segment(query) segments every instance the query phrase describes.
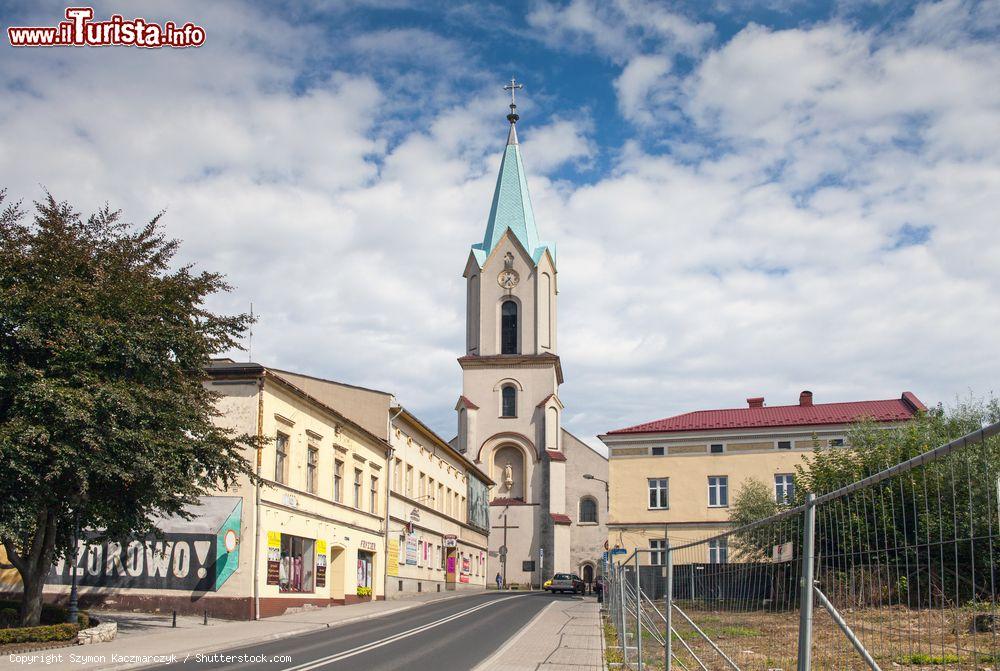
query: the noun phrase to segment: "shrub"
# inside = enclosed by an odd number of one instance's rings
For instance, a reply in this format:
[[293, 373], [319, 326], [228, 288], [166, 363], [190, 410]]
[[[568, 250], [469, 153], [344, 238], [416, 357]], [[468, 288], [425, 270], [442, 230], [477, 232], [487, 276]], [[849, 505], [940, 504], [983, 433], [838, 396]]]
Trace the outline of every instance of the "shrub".
[[33, 627], [13, 628], [0, 630], [0, 645], [23, 643], [66, 641], [74, 639], [79, 631], [79, 625], [65, 623], [64, 624], [46, 625]]
[[19, 614], [17, 609], [13, 608], [0, 608], [0, 629], [3, 629], [15, 626], [19, 623]]
[[[53, 604], [43, 604], [40, 620], [41, 625], [53, 625], [66, 623], [69, 611], [66, 607]], [[8, 627], [15, 627], [20, 624], [19, 613], [20, 604], [17, 602], [0, 600], [0, 628]], [[89, 614], [81, 610], [78, 614], [78, 622], [81, 629], [91, 626]], [[5, 615], [9, 610], [14, 612], [13, 620], [10, 625], [4, 625]]]

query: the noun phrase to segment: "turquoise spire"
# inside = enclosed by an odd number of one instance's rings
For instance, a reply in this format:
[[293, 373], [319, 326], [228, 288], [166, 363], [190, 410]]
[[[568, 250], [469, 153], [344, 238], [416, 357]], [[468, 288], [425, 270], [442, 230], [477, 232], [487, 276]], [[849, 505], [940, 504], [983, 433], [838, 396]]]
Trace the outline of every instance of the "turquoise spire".
[[512, 79], [506, 89], [511, 91], [512, 100], [507, 118], [510, 123], [508, 138], [501, 164], [490, 211], [484, 241], [471, 247], [481, 267], [508, 228], [532, 257], [533, 261], [537, 264], [545, 250], [555, 259], [555, 245], [539, 241], [527, 184], [525, 171], [522, 163], [516, 130], [516, 123], [519, 118], [514, 101], [514, 89], [523, 87]]

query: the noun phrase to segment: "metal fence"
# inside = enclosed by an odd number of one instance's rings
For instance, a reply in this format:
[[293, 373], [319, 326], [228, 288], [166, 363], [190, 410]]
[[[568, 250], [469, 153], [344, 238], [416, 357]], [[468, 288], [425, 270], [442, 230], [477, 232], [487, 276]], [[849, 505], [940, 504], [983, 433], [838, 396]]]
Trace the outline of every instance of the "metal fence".
[[1000, 579], [1000, 440], [989, 440], [1000, 433], [999, 422], [880, 471], [864, 479], [820, 496], [806, 495], [806, 503], [754, 523], [712, 537], [660, 550], [638, 549], [623, 559], [606, 564], [606, 617], [614, 643], [609, 649], [609, 664], [640, 669], [762, 671], [884, 669], [1000, 669], [1000, 617], [997, 606]]

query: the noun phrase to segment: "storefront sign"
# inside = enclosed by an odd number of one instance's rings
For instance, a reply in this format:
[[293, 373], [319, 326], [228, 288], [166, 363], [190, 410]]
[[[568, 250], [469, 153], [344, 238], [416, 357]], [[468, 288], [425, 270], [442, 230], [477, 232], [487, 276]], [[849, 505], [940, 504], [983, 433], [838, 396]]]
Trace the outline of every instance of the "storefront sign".
[[406, 539], [406, 565], [417, 565], [418, 559], [418, 541], [415, 536], [409, 535]]
[[326, 540], [316, 540], [316, 588], [326, 587], [327, 550]]
[[400, 551], [398, 539], [389, 539], [388, 545], [387, 562], [387, 571], [388, 575], [394, 577], [398, 576], [399, 553]]
[[360, 548], [367, 551], [372, 552], [377, 552], [377, 544], [373, 541], [361, 540], [359, 544]]
[[443, 537], [443, 543], [444, 547], [449, 548], [453, 548], [457, 547], [457, 536], [448, 534]]
[[268, 531], [267, 571], [266, 578], [267, 585], [279, 585], [280, 581], [281, 539], [281, 533], [276, 531]]

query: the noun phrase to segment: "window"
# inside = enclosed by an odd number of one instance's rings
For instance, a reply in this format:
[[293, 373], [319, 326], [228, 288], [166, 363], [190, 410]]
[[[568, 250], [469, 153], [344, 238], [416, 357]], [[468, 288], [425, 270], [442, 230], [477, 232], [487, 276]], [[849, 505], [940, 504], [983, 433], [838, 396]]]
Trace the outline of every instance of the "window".
[[782, 449], [789, 450], [791, 449], [792, 445], [791, 441], [778, 441], [777, 445], [778, 449]]
[[306, 481], [307, 492], [315, 494], [316, 492], [316, 480], [319, 451], [317, 447], [310, 445], [307, 452], [307, 483]]
[[518, 308], [517, 303], [511, 300], [507, 300], [502, 303], [501, 308], [501, 354], [518, 354]]
[[279, 592], [313, 592], [313, 576], [315, 563], [314, 556], [314, 541], [282, 533], [280, 545], [279, 580]]
[[501, 417], [516, 417], [516, 388], [512, 385], [508, 385], [503, 387], [502, 386], [501, 394], [502, 398], [501, 409]]
[[406, 474], [405, 493], [408, 498], [413, 498], [413, 467], [409, 465], [406, 468]]
[[794, 484], [792, 474], [777, 474], [774, 476], [775, 484], [775, 499], [777, 503], [782, 504], [790, 503], [793, 499], [794, 495]]
[[279, 483], [285, 483], [286, 479], [286, 468], [288, 453], [289, 437], [285, 434], [279, 432], [276, 436], [276, 452], [274, 480]]
[[443, 485], [439, 483], [437, 486], [437, 494], [435, 498], [435, 509], [441, 512], [444, 512], [445, 505], [444, 494], [444, 489]]
[[428, 479], [428, 487], [427, 491], [428, 499], [427, 505], [432, 508], [436, 508], [437, 504], [437, 500], [435, 496], [435, 482], [434, 478], [430, 477]]
[[394, 462], [393, 479], [393, 490], [402, 493], [402, 476], [403, 468], [402, 459], [396, 458]]
[[355, 469], [354, 473], [353, 504], [355, 508], [361, 508], [361, 492], [363, 476], [363, 473], [361, 469]]
[[710, 453], [714, 454], [718, 454], [723, 453], [724, 449], [723, 444], [710, 444]]
[[370, 511], [374, 514], [378, 514], [378, 478], [375, 476], [371, 476], [370, 481]]
[[665, 565], [666, 561], [666, 539], [650, 539], [650, 549], [653, 551], [650, 553], [651, 559], [651, 564], [656, 565]]
[[665, 509], [669, 508], [668, 488], [668, 478], [660, 479], [648, 479], [649, 505], [649, 509]]
[[342, 483], [344, 462], [340, 460], [335, 460], [334, 475], [334, 488], [333, 497], [335, 501], [341, 503], [343, 502], [342, 491]]
[[844, 445], [844, 439], [840, 438], [836, 439], [831, 439], [829, 443], [831, 447], [843, 447]]
[[724, 507], [728, 506], [728, 476], [710, 476], [708, 479], [708, 503], [709, 507]]
[[590, 497], [585, 497], [580, 500], [579, 509], [579, 523], [597, 523], [598, 521], [597, 505], [596, 500]]
[[420, 472], [418, 480], [419, 480], [419, 497], [421, 500], [425, 499], [427, 495], [426, 484], [426, 477], [424, 473]]
[[406, 539], [405, 534], [402, 533], [398, 535], [398, 544], [399, 549], [398, 554], [398, 562], [401, 566], [406, 564], [406, 554], [405, 550], [406, 544]]
[[728, 559], [728, 538], [721, 538], [709, 541], [708, 548], [709, 555], [708, 560], [710, 564], [720, 564], [727, 563]]
[[665, 448], [661, 446], [659, 447], [653, 447], [652, 450], [652, 455], [655, 456], [663, 456], [665, 453]]

